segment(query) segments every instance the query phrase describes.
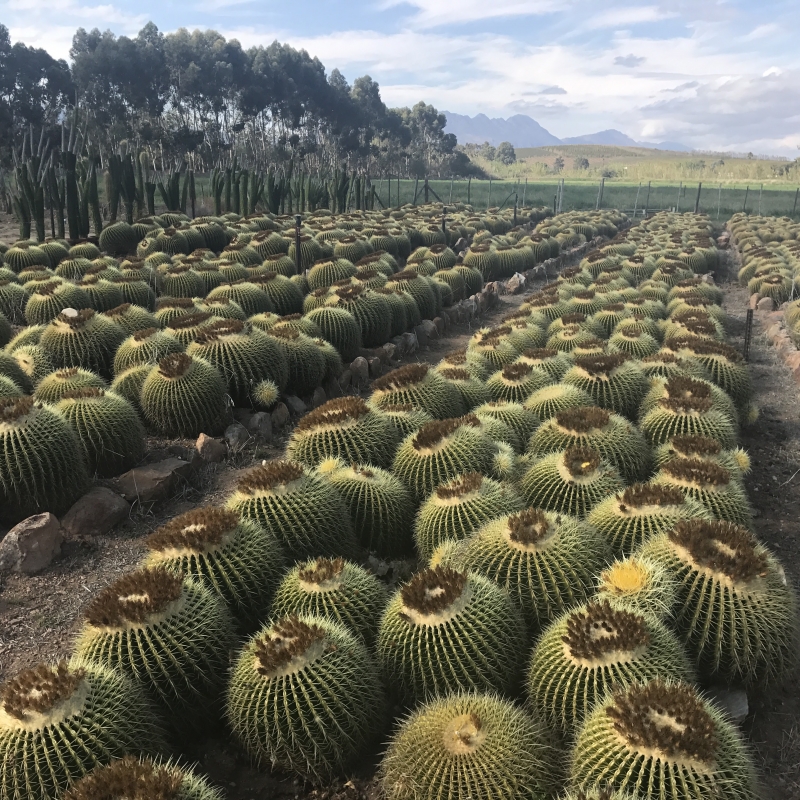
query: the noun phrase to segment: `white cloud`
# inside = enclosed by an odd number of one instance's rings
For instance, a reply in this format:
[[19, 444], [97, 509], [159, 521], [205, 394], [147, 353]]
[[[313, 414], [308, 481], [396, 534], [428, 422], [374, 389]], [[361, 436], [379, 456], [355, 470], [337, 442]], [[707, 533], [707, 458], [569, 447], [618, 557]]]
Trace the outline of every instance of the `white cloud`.
[[675, 12], [664, 10], [654, 5], [649, 6], [611, 7], [598, 14], [591, 16], [587, 23], [587, 27], [594, 28], [622, 28], [634, 25], [657, 22], [669, 18], [677, 16]]
[[408, 5], [416, 9], [416, 13], [408, 23], [415, 28], [428, 28], [476, 21], [518, 16], [530, 16], [565, 11], [570, 3], [556, 0], [495, 0], [491, 3], [484, 0], [462, 0], [457, 5], [450, 0], [384, 0], [380, 7], [387, 8], [403, 5]]

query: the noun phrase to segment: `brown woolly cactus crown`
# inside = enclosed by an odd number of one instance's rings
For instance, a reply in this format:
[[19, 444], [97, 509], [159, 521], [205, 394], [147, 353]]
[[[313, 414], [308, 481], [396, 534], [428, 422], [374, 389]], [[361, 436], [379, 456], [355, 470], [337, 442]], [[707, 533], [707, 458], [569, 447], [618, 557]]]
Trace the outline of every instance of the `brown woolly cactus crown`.
[[581, 434], [589, 433], [590, 431], [604, 429], [610, 422], [610, 412], [595, 406], [584, 406], [575, 408], [564, 409], [556, 414], [556, 421], [559, 427], [565, 430]]
[[[325, 631], [322, 627], [306, 621], [295, 615], [291, 615], [280, 620], [255, 641], [256, 671], [261, 675], [267, 677], [287, 667], [294, 661], [299, 661], [306, 657], [310, 648], [317, 643], [324, 644], [326, 637]], [[329, 647], [336, 647], [330, 643]]]
[[676, 481], [707, 487], [725, 486], [730, 483], [730, 472], [725, 468], [713, 462], [696, 459], [691, 459], [676, 457], [666, 462], [661, 469]]
[[524, 363], [515, 363], [506, 365], [502, 370], [502, 377], [505, 381], [514, 382], [518, 382], [522, 381], [531, 374], [533, 368], [530, 364]]
[[15, 397], [0, 398], [0, 424], [5, 423], [9, 423], [20, 419], [30, 413], [33, 408], [35, 403], [34, 398], [27, 396]]
[[180, 598], [183, 588], [183, 581], [182, 577], [164, 569], [142, 569], [122, 577], [96, 595], [84, 612], [85, 619], [92, 626], [98, 628], [105, 627], [112, 628], [144, 623], [153, 615], [164, 612], [169, 605]]
[[298, 575], [300, 581], [309, 584], [313, 584], [320, 586], [332, 581], [339, 577], [344, 569], [345, 565], [344, 559], [340, 557], [334, 559], [328, 558], [320, 557], [309, 565], [304, 567], [299, 570]]
[[443, 363], [454, 365], [456, 366], [464, 364], [467, 362], [467, 350], [466, 348], [459, 350], [455, 350], [448, 353], [441, 359]]
[[41, 664], [24, 670], [6, 682], [0, 690], [0, 706], [9, 716], [22, 722], [26, 721], [30, 716], [37, 714], [45, 714], [72, 697], [85, 677], [84, 669], [70, 670], [66, 661], [61, 661], [55, 666]]
[[234, 512], [220, 508], [207, 507], [194, 509], [178, 516], [159, 528], [146, 539], [145, 544], [150, 551], [185, 550], [198, 552], [212, 550], [220, 544], [226, 535], [235, 530], [239, 522], [239, 516]]
[[709, 437], [698, 435], [692, 436], [682, 435], [678, 435], [671, 438], [669, 442], [670, 449], [684, 457], [701, 456], [712, 456], [717, 455], [721, 452], [722, 448], [721, 444], [716, 440]]
[[132, 335], [135, 341], [140, 342], [144, 341], [148, 339], [159, 332], [159, 329], [153, 327], [149, 327], [151, 328], [142, 329], [135, 332]]
[[77, 330], [83, 327], [94, 317], [96, 313], [93, 309], [87, 308], [79, 311], [72, 309], [66, 309], [59, 314], [57, 318], [58, 322], [68, 325], [73, 330]]
[[366, 290], [364, 286], [356, 284], [354, 285], [347, 285], [336, 289], [334, 293], [341, 299], [346, 302], [355, 300], [361, 296]]
[[682, 684], [672, 684], [656, 679], [644, 685], [634, 685], [614, 694], [612, 702], [606, 709], [606, 713], [613, 721], [615, 729], [631, 748], [652, 753], [656, 752], [666, 759], [699, 762], [703, 764], [713, 764], [718, 746], [714, 721], [695, 692], [690, 686]]
[[148, 761], [143, 762], [132, 756], [128, 755], [100, 769], [95, 770], [70, 788], [65, 795], [64, 800], [181, 800], [181, 791], [184, 777], [181, 771], [168, 768]]
[[241, 478], [237, 486], [238, 491], [248, 493], [271, 490], [289, 484], [303, 476], [304, 472], [302, 465], [295, 462], [277, 459], [256, 467]]
[[508, 521], [509, 538], [514, 543], [525, 546], [536, 545], [550, 536], [550, 526], [546, 516], [542, 510], [537, 508], [528, 508], [520, 512], [515, 513], [509, 516]]
[[496, 345], [499, 339], [512, 333], [513, 329], [509, 326], [500, 326], [483, 331], [479, 331], [476, 337], [479, 344], [491, 347]]
[[594, 377], [601, 378], [606, 377], [616, 369], [630, 359], [629, 355], [622, 353], [614, 354], [600, 354], [579, 356], [575, 358], [575, 365], [582, 369], [590, 375]]
[[411, 579], [401, 590], [401, 596], [404, 607], [424, 615], [434, 615], [445, 610], [461, 597], [467, 582], [467, 574], [444, 566], [438, 566], [431, 569], [426, 569], [414, 575]]
[[767, 563], [764, 554], [756, 551], [756, 540], [747, 529], [729, 522], [692, 519], [679, 521], [668, 535], [671, 542], [689, 553], [692, 560], [697, 566], [724, 575], [735, 583], [745, 583], [766, 573]]
[[168, 327], [177, 330], [187, 329], [200, 325], [210, 319], [214, 315], [209, 312], [198, 312], [179, 316], [171, 320]]
[[194, 301], [190, 298], [161, 297], [156, 302], [156, 310], [159, 310], [171, 308], [192, 308], [195, 306]]
[[292, 328], [284, 327], [279, 324], [272, 327], [268, 332], [271, 336], [281, 338], [289, 341], [293, 341], [299, 338], [300, 332]]
[[685, 376], [676, 376], [667, 380], [664, 386], [665, 397], [658, 400], [661, 406], [676, 413], [705, 412], [711, 409], [713, 405], [713, 400], [710, 387], [702, 382]]
[[666, 351], [658, 351], [660, 352], [641, 358], [642, 363], [678, 364], [682, 361], [673, 353]]
[[417, 272], [412, 269], [407, 269], [393, 275], [390, 280], [393, 281], [405, 281], [420, 280], [420, 277]]
[[564, 326], [579, 325], [586, 321], [586, 315], [579, 312], [567, 314], [561, 316], [561, 321]]
[[62, 281], [49, 281], [36, 286], [34, 293], [38, 295], [47, 296], [51, 296], [55, 292], [58, 287], [62, 285]]
[[523, 351], [522, 355], [526, 358], [533, 360], [544, 360], [558, 356], [559, 351], [553, 349], [543, 348], [531, 348]]
[[435, 490], [436, 496], [443, 500], [458, 498], [473, 493], [479, 489], [483, 481], [483, 476], [478, 473], [467, 473], [456, 478], [444, 484], [438, 486]]
[[640, 615], [612, 607], [607, 601], [591, 602], [584, 611], [571, 614], [567, 624], [567, 631], [562, 640], [574, 659], [589, 662], [604, 661], [615, 654], [628, 654], [648, 645], [650, 637], [644, 620]]
[[202, 329], [194, 338], [197, 343], [203, 345], [212, 343], [218, 341], [223, 337], [242, 333], [245, 329], [245, 323], [239, 320], [233, 319], [221, 319]]
[[349, 396], [333, 399], [311, 411], [301, 418], [296, 427], [297, 431], [311, 430], [327, 426], [339, 426], [349, 422], [355, 421], [364, 416], [373, 412], [364, 400], [358, 397]]
[[681, 341], [681, 346], [693, 353], [699, 355], [714, 355], [722, 357], [732, 362], [740, 363], [743, 359], [741, 354], [731, 346], [721, 342], [713, 340], [690, 338], [688, 337]]
[[130, 303], [124, 303], [116, 307], [108, 310], [105, 313], [106, 316], [111, 317], [122, 316], [128, 312], [132, 304]]
[[162, 376], [168, 379], [176, 379], [181, 377], [186, 374], [193, 362], [192, 357], [185, 353], [172, 353], [161, 359], [158, 364], [159, 371]]
[[563, 456], [564, 464], [567, 470], [573, 478], [580, 478], [588, 476], [595, 472], [600, 465], [601, 461], [601, 456], [597, 451], [591, 448], [583, 447], [570, 447], [565, 451]]
[[454, 367], [439, 370], [441, 375], [449, 380], [462, 381], [466, 381], [472, 378], [471, 374], [465, 369]]
[[97, 387], [83, 387], [70, 390], [61, 395], [63, 400], [70, 399], [76, 400], [96, 398], [101, 398], [105, 396], [105, 390]]
[[620, 511], [625, 512], [631, 509], [645, 508], [649, 506], [680, 506], [685, 504], [685, 496], [678, 488], [662, 485], [637, 483], [626, 488], [622, 495], [618, 497]]
[[401, 389], [418, 384], [426, 377], [430, 368], [428, 364], [408, 364], [393, 371], [377, 379], [373, 383], [373, 388], [380, 391]]
[[416, 434], [412, 442], [414, 447], [418, 451], [436, 446], [444, 439], [460, 428], [466, 426], [479, 428], [481, 424], [480, 420], [472, 413], [461, 417], [430, 421], [422, 426]]

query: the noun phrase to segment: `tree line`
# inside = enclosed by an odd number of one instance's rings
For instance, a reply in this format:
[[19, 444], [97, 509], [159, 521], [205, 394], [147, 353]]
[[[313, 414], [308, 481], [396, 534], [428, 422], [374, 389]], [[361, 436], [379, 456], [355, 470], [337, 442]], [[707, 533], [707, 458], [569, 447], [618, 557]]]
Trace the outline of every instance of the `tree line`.
[[186, 160], [198, 172], [230, 164], [233, 158], [255, 169], [279, 166], [309, 174], [324, 174], [341, 167], [370, 176], [439, 177], [481, 175], [451, 134], [445, 133], [446, 117], [424, 101], [409, 108], [388, 108], [381, 98], [379, 85], [367, 74], [349, 83], [337, 68], [328, 74], [324, 65], [306, 52], [278, 42], [246, 49], [213, 30], [178, 30], [166, 35], [150, 22], [135, 37], [117, 36], [108, 31], [78, 29], [73, 37], [69, 63], [22, 43], [11, 44], [8, 29], [0, 24], [0, 164], [10, 165], [26, 134], [39, 138], [43, 129], [56, 148], [61, 139], [61, 124], [79, 119], [88, 154], [101, 161], [121, 148], [147, 153], [158, 168], [166, 169]]

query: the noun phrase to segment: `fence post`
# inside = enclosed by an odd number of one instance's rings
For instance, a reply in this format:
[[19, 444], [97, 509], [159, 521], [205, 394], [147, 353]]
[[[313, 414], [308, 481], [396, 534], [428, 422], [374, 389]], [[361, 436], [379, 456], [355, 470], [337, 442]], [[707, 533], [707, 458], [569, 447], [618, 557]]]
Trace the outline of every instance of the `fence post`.
[[601, 180], [600, 195], [599, 202], [599, 206], [602, 206], [604, 195], [604, 188], [605, 178], [604, 176]]
[[701, 194], [702, 182], [698, 182], [698, 189], [695, 206], [694, 213], [697, 214], [699, 213], [699, 209], [700, 201]]
[[759, 196], [758, 203], [758, 214], [761, 215], [762, 213], [762, 204], [763, 186], [763, 182], [760, 186]]
[[597, 194], [595, 210], [599, 209], [601, 193], [602, 193], [602, 183], [603, 179], [601, 177], [601, 182], [599, 183], [598, 190], [598, 194]]
[[748, 308], [746, 315], [746, 322], [743, 352], [744, 360], [749, 362], [749, 355], [752, 335], [753, 319], [753, 308]]
[[651, 183], [649, 180], [648, 184], [647, 195], [645, 205], [643, 212], [643, 218], [646, 219], [649, 206], [649, 202], [651, 190]]
[[487, 211], [489, 207], [490, 207], [492, 183], [492, 178], [490, 178], [489, 181], [489, 186], [487, 202]]
[[798, 187], [795, 197], [792, 214], [793, 215], [795, 214], [797, 207], [798, 199], [798, 195], [800, 195], [800, 187]]
[[515, 228], [517, 225], [517, 213], [518, 199], [518, 195], [515, 195], [514, 211], [514, 215], [513, 222]]
[[527, 187], [528, 180], [526, 176], [525, 180], [525, 184], [523, 190], [523, 199], [522, 203], [523, 209], [525, 206], [525, 199]]
[[452, 203], [453, 185], [453, 179], [451, 176], [450, 190], [449, 203]]
[[747, 203], [749, 192], [749, 184], [746, 188], [746, 192], [743, 205], [743, 213], [747, 213], [746, 211], [747, 207]]
[[468, 177], [468, 205], [472, 204], [471, 203], [471, 177]]
[[717, 220], [719, 220], [721, 211], [721, 199], [722, 183], [720, 183], [719, 188], [718, 197], [718, 201]]
[[633, 217], [635, 220], [636, 216], [638, 207], [638, 201], [642, 185], [641, 180], [637, 189], [637, 193], [635, 201], [635, 203], [633, 211]]
[[683, 184], [681, 180], [679, 187], [678, 198], [676, 205], [676, 213], [679, 213], [680, 209], [680, 201], [683, 188]]
[[424, 192], [425, 204], [429, 204], [429, 186], [428, 177], [426, 176], [424, 180]]

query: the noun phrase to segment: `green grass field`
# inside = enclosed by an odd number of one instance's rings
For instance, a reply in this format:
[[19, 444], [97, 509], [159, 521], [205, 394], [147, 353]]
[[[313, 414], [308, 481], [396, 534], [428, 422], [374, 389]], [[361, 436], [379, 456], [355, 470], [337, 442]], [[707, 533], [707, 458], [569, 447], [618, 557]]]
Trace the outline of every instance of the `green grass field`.
[[[492, 206], [513, 207], [515, 195], [521, 205], [544, 205], [552, 208], [558, 189], [557, 179], [546, 181], [491, 181], [466, 181], [431, 180], [429, 199], [435, 201], [434, 191], [444, 203], [469, 202], [479, 211]], [[700, 195], [700, 210], [713, 218], [726, 219], [746, 206], [747, 212], [799, 218], [800, 203], [796, 203], [797, 189], [785, 186], [765, 185], [762, 193], [758, 186], [751, 186], [748, 193], [745, 185], [718, 185], [703, 184]], [[620, 209], [631, 215], [636, 207], [638, 215], [647, 207], [648, 211], [675, 209], [693, 212], [697, 196], [698, 182], [681, 187], [676, 183], [652, 182], [649, 194], [647, 185], [605, 180], [601, 207]], [[592, 182], [566, 180], [562, 203], [562, 211], [594, 209], [598, 200], [599, 180]], [[387, 182], [378, 180], [374, 184], [384, 206], [398, 206], [398, 180], [392, 180], [390, 191]], [[416, 181], [400, 180], [399, 185], [399, 204], [413, 202]], [[423, 181], [419, 181], [417, 203], [424, 203]]]

